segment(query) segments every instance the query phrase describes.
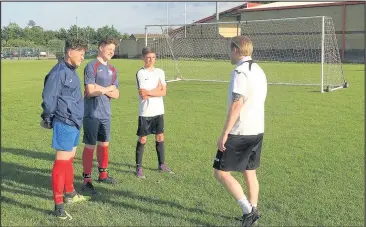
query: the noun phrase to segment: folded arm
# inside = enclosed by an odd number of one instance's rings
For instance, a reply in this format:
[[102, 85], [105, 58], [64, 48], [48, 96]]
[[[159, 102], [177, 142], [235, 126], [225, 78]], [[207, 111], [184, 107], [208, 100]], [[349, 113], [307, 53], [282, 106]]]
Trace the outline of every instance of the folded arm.
[[117, 89], [115, 85], [113, 85], [106, 87], [101, 86], [97, 84], [87, 84], [85, 87], [86, 91], [86, 95], [89, 97], [94, 97], [104, 95], [106, 94], [107, 95], [111, 93], [115, 92], [116, 88]]
[[146, 90], [146, 94], [147, 96], [156, 97], [161, 97], [166, 95], [166, 90], [167, 90], [165, 85], [162, 85], [161, 81], [159, 81], [159, 83], [157, 87], [151, 90]]

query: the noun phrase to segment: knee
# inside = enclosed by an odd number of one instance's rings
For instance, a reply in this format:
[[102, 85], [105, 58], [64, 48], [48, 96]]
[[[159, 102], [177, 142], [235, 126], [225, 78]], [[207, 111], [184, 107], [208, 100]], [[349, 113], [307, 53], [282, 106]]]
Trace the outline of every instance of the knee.
[[255, 181], [257, 180], [256, 171], [257, 170], [247, 170], [244, 172], [244, 176], [247, 181]]
[[159, 142], [163, 142], [164, 140], [164, 134], [157, 134], [156, 137], [156, 141]]
[[98, 146], [103, 146], [101, 147], [108, 146], [109, 146], [109, 142], [98, 142]]
[[147, 141], [147, 137], [139, 137], [138, 141], [142, 144], [145, 144]]
[[219, 181], [225, 181], [225, 180], [230, 174], [230, 173], [215, 169], [214, 170], [214, 174], [215, 178]]
[[85, 148], [89, 149], [93, 149], [94, 150], [95, 149], [95, 145], [93, 145], [85, 144]]

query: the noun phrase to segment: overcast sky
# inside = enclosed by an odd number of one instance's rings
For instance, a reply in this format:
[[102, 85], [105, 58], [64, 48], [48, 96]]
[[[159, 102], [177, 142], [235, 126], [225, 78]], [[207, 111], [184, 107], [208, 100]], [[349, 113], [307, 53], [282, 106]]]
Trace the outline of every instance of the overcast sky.
[[[27, 24], [29, 20], [34, 20], [36, 24], [48, 30], [57, 30], [61, 28], [68, 28], [72, 25], [76, 24], [76, 17], [78, 17], [78, 25], [81, 27], [90, 26], [94, 28], [98, 28], [106, 25], [113, 26], [119, 31], [123, 33], [144, 33], [144, 26], [147, 24], [167, 24], [167, 2], [108, 2], [104, 3], [98, 2], [2, 2], [1, 13], [1, 27], [6, 26], [10, 22], [14, 22], [24, 28]], [[216, 2], [187, 2], [187, 24], [214, 14], [216, 10]], [[180, 24], [184, 23], [184, 2], [168, 2], [169, 10], [168, 24]], [[223, 11], [245, 3], [244, 2], [219, 2], [219, 11]]]

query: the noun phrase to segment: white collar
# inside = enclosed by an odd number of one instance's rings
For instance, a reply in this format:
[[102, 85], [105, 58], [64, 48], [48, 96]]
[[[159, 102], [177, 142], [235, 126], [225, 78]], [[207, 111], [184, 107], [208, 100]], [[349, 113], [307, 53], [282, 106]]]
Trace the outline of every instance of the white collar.
[[237, 65], [240, 65], [247, 61], [252, 60], [252, 57], [250, 56], [244, 56], [246, 57], [242, 57], [238, 62]]

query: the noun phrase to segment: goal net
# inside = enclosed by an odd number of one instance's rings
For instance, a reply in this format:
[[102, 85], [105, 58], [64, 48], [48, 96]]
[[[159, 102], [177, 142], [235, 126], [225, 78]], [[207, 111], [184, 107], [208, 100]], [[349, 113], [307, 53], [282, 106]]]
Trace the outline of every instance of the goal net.
[[150, 46], [157, 51], [157, 67], [161, 67], [166, 73], [166, 77], [168, 81], [187, 80], [226, 82], [230, 80], [230, 73], [233, 67], [230, 63], [230, 41], [232, 37], [239, 35], [248, 36], [253, 42], [254, 46], [253, 59], [264, 69], [269, 84], [320, 86], [321, 92], [333, 90], [347, 86], [345, 80], [332, 18], [323, 16], [315, 17], [291, 18], [280, 19], [207, 23], [201, 23], [174, 25], [145, 25], [145, 45]]

